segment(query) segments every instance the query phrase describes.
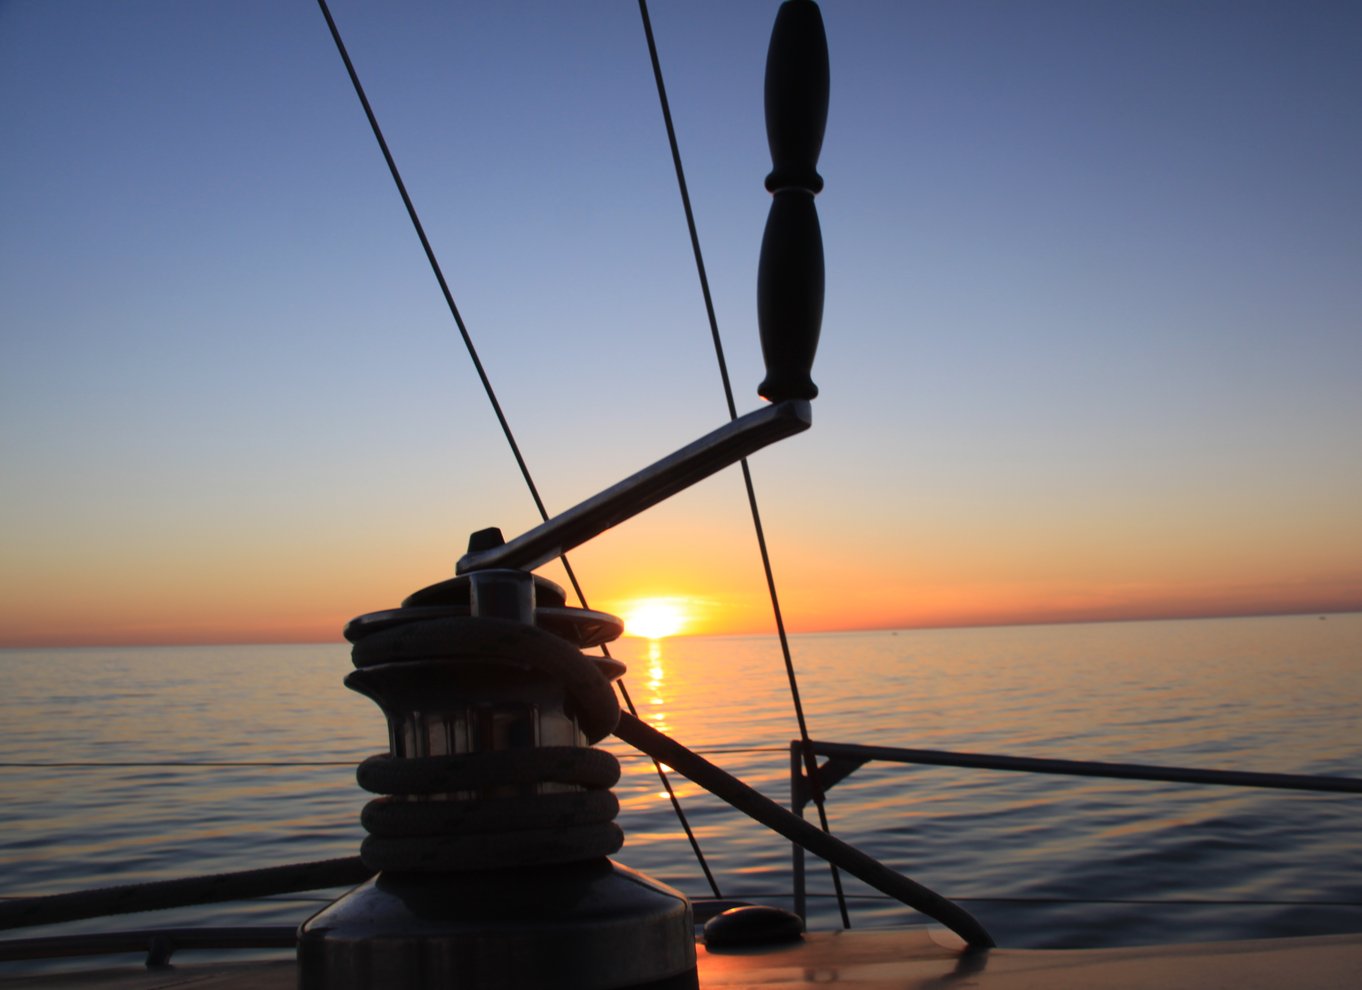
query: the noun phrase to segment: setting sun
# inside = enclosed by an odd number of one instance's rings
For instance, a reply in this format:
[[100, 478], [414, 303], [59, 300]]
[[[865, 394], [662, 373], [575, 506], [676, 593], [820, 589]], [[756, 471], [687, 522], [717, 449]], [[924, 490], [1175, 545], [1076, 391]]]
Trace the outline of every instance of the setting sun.
[[671, 598], [649, 598], [636, 601], [624, 611], [625, 634], [650, 639], [658, 639], [678, 634], [687, 626], [689, 615], [684, 600]]

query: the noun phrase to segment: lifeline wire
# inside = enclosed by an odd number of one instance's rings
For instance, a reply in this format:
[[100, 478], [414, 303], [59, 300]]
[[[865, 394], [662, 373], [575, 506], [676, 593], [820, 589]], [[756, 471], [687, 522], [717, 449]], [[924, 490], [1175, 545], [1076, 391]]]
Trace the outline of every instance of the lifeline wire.
[[[399, 193], [472, 362], [541, 519], [547, 520], [549, 515], [460, 313], [432, 247], [356, 71], [326, 1], [317, 0], [319, 6]], [[671, 784], [659, 762], [653, 760], [658, 774], [704, 874], [716, 898], [722, 896]], [[565, 554], [561, 560], [571, 584], [583, 608], [588, 607], [580, 585]], [[631, 714], [638, 714], [621, 680], [619, 686]], [[608, 657], [610, 652], [602, 645], [602, 652]]]
[[[685, 215], [720, 374], [731, 420], [738, 418], [736, 406], [693, 213], [647, 6], [646, 0], [639, 0], [639, 7]], [[797, 721], [810, 792], [817, 810], [822, 830], [830, 835], [824, 796], [817, 774], [817, 764], [808, 730], [761, 519], [755, 489], [747, 459], [743, 458], [740, 463], [752, 518]], [[837, 866], [828, 863], [844, 928], [850, 928], [849, 915]]]

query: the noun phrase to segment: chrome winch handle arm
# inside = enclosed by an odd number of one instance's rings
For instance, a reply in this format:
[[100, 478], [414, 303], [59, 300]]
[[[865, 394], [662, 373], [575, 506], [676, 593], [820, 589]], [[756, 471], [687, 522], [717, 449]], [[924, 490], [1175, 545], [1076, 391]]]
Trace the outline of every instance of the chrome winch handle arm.
[[502, 545], [465, 554], [456, 565], [457, 575], [492, 568], [533, 570], [658, 503], [772, 443], [808, 429], [812, 424], [811, 402], [797, 399], [775, 403], [740, 417]]

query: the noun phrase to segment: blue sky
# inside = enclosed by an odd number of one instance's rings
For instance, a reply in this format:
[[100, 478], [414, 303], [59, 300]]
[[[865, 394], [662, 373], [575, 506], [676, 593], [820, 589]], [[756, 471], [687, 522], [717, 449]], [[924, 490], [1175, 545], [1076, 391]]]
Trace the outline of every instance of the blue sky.
[[[826, 3], [834, 91], [821, 171], [828, 288], [814, 431], [753, 462], [795, 627], [904, 624], [1362, 606], [1362, 191], [1362, 8], [1350, 3]], [[469, 531], [494, 523], [516, 532], [536, 521], [313, 3], [56, 2], [0, 4], [0, 315], [5, 357], [0, 375], [1, 634], [12, 643], [43, 638], [39, 628], [116, 640], [311, 637], [448, 573]], [[725, 414], [634, 4], [335, 3], [334, 12], [549, 507], [562, 509], [722, 422]], [[760, 88], [773, 4], [654, 3], [651, 9], [741, 409], [756, 406], [755, 262], [768, 201]], [[725, 474], [582, 551], [582, 574], [607, 602], [640, 593], [700, 597], [744, 628], [758, 628], [760, 588], [737, 480]]]

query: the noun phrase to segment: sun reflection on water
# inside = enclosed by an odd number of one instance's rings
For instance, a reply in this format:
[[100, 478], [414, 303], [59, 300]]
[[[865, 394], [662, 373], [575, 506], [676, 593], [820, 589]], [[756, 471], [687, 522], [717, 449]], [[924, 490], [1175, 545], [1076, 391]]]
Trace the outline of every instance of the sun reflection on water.
[[657, 730], [665, 732], [669, 730], [668, 716], [663, 706], [667, 705], [668, 700], [664, 693], [666, 685], [665, 678], [666, 672], [663, 664], [662, 645], [660, 639], [649, 639], [646, 658], [647, 668], [647, 679], [645, 683], [647, 690], [646, 703], [650, 710], [645, 717]]

